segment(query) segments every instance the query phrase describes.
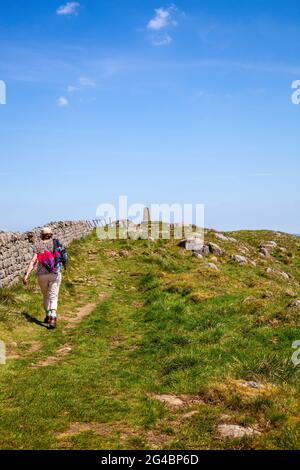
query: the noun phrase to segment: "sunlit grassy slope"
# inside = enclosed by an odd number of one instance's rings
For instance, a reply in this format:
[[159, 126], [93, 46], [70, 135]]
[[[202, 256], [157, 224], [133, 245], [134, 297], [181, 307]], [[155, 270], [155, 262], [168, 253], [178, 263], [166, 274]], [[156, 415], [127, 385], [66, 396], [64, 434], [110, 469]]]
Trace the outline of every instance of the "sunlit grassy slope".
[[[59, 328], [55, 331], [47, 331], [40, 322], [43, 318], [39, 292], [34, 279], [28, 288], [22, 286], [0, 291], [0, 339], [6, 343], [9, 357], [7, 364], [0, 366], [0, 449], [11, 449], [296, 449], [300, 449], [299, 399], [300, 371], [291, 361], [293, 341], [300, 340], [299, 307], [288, 307], [293, 300], [300, 298], [300, 273], [299, 238], [288, 235], [265, 232], [240, 232], [229, 234], [237, 239], [236, 243], [217, 240], [213, 231], [207, 231], [206, 240], [218, 243], [224, 253], [218, 258], [197, 259], [171, 241], [98, 241], [95, 234], [71, 245], [71, 260], [61, 293]], [[234, 424], [253, 429], [257, 434], [237, 440], [221, 438], [218, 430], [221, 423]], [[259, 245], [274, 240], [277, 245], [269, 259], [259, 257]], [[163, 393], [183, 399], [183, 406], [173, 406], [158, 399]], [[232, 255], [244, 253], [249, 263], [242, 267], [232, 260]], [[86, 305], [95, 304], [90, 314], [76, 322]], [[269, 267], [289, 274], [289, 279], [265, 271]], [[261, 387], [257, 390], [245, 387], [243, 381], [254, 381]], [[212, 261], [219, 270], [208, 266]]]

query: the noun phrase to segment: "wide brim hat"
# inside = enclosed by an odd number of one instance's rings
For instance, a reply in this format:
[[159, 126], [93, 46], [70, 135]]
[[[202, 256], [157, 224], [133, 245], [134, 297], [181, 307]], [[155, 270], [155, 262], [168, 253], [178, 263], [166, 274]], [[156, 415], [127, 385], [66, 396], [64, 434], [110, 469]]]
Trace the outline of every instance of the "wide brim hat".
[[53, 235], [53, 232], [51, 228], [49, 227], [43, 227], [41, 231], [41, 234], [44, 235]]

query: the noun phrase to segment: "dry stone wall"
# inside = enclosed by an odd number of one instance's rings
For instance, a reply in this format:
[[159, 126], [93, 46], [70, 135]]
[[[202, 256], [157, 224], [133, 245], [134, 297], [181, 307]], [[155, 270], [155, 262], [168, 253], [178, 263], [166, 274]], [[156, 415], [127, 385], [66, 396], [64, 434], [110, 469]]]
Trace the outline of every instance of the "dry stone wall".
[[[22, 233], [0, 232], [0, 288], [8, 287], [19, 281], [20, 277], [24, 275], [27, 266], [32, 256], [32, 247], [34, 240], [39, 238], [41, 227], [37, 227], [30, 232]], [[92, 228], [88, 222], [84, 221], [64, 221], [62, 222], [53, 222], [46, 225], [53, 229], [55, 239], [59, 238], [62, 243], [67, 246], [73, 241], [81, 238], [87, 235], [91, 232]]]

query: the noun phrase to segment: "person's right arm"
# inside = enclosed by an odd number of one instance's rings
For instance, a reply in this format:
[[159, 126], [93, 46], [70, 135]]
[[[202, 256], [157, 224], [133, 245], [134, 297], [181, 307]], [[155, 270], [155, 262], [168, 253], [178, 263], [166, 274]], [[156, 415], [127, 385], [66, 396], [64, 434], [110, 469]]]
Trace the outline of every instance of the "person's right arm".
[[31, 273], [34, 268], [34, 267], [37, 262], [37, 254], [34, 254], [27, 269], [26, 273], [23, 278], [23, 283], [26, 285], [28, 281], [28, 277], [29, 277]]

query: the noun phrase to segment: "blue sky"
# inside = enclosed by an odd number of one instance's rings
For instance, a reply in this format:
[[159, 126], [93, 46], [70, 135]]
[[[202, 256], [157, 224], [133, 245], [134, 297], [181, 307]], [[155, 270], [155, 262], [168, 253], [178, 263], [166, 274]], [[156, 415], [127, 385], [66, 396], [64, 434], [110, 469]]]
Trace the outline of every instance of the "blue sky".
[[130, 203], [205, 203], [206, 226], [223, 230], [267, 228], [299, 233], [299, 141], [300, 107], [291, 103], [291, 82], [300, 79], [299, 45], [300, 41], [300, 16], [299, 1], [289, 0], [268, 1], [196, 0], [168, 2], [147, 0], [79, 0], [73, 3], [62, 0], [1, 0], [0, 31], [0, 78], [7, 84], [7, 105], [0, 105], [0, 229], [22, 230], [57, 219], [94, 218], [98, 204], [117, 201], [119, 195], [127, 195]]

